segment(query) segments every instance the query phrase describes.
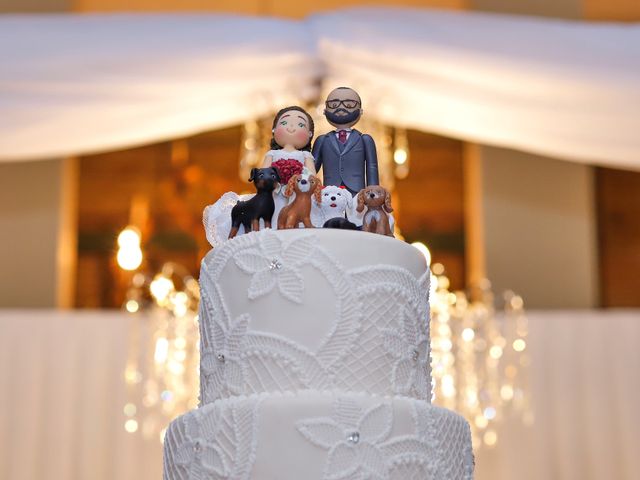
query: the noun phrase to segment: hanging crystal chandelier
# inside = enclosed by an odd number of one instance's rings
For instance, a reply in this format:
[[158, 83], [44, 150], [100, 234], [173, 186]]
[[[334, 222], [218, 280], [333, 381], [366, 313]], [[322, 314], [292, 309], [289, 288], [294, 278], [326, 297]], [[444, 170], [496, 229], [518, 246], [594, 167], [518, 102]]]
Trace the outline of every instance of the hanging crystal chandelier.
[[128, 400], [123, 409], [125, 417], [124, 429], [131, 433], [140, 432], [147, 438], [158, 438], [163, 439], [166, 425], [178, 415], [197, 406], [197, 393], [199, 389], [199, 340], [197, 311], [199, 299], [199, 283], [181, 266], [170, 262], [164, 264], [159, 273], [151, 277], [141, 273], [135, 274], [124, 304], [126, 310], [137, 317], [131, 323], [129, 353], [124, 375], [127, 386]]
[[530, 404], [528, 380], [528, 370], [530, 359], [527, 349], [528, 328], [522, 298], [510, 291], [504, 294], [504, 312], [496, 313], [494, 306], [494, 298], [489, 280], [482, 281], [471, 299], [463, 292], [449, 292], [449, 281], [441, 264], [435, 263], [432, 267], [432, 286], [430, 294], [431, 318], [432, 366], [434, 385], [434, 403], [456, 411], [463, 415], [470, 423], [474, 448], [493, 447], [498, 440], [497, 424], [508, 417], [519, 416], [526, 425], [533, 424], [533, 415]]

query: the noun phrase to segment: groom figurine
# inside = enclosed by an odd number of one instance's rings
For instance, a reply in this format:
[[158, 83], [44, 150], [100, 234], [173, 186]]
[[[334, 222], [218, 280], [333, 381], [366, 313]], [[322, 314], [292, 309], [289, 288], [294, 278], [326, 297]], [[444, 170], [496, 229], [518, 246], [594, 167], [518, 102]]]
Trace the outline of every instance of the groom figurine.
[[315, 167], [317, 172], [322, 167], [324, 185], [344, 186], [354, 196], [367, 185], [379, 185], [377, 156], [375, 143], [372, 137], [352, 128], [358, 121], [362, 114], [362, 106], [360, 97], [353, 89], [346, 87], [338, 87], [329, 94], [325, 103], [324, 115], [329, 123], [337, 129], [324, 135], [318, 136], [313, 145], [312, 153], [315, 160]]

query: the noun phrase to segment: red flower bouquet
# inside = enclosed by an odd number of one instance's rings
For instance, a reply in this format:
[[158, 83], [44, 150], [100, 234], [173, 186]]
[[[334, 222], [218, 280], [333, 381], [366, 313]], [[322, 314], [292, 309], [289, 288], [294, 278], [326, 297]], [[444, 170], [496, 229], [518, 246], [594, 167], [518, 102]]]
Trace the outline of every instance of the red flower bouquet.
[[302, 163], [294, 159], [283, 159], [272, 162], [272, 166], [276, 168], [279, 174], [280, 178], [280, 182], [282, 185], [286, 185], [292, 176], [302, 173], [303, 167]]

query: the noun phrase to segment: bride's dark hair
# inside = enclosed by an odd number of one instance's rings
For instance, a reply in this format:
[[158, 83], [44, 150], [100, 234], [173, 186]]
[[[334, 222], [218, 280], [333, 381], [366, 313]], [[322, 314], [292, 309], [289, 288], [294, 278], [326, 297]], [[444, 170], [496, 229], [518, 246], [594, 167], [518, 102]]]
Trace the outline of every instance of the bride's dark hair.
[[275, 140], [273, 130], [275, 130], [278, 120], [282, 115], [288, 111], [298, 111], [304, 113], [308, 120], [309, 130], [311, 134], [309, 141], [305, 146], [299, 149], [305, 151], [311, 151], [311, 145], [314, 132], [314, 123], [312, 117], [302, 108], [298, 106], [290, 106], [282, 109], [276, 114], [274, 118], [272, 127], [271, 150], [276, 150], [284, 148], [278, 144]]

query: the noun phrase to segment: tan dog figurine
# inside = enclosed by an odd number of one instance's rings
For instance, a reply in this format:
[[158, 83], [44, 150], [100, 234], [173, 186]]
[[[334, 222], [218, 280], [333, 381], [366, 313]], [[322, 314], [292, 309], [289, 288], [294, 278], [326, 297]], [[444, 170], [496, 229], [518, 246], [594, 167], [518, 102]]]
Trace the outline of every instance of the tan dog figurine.
[[387, 190], [378, 185], [370, 185], [361, 190], [357, 196], [357, 212], [361, 213], [366, 205], [367, 209], [363, 219], [363, 231], [385, 235], [389, 236], [393, 236], [389, 220], [389, 213], [394, 212], [391, 203], [391, 195]]
[[291, 197], [295, 192], [295, 199], [281, 210], [278, 217], [278, 229], [288, 229], [297, 228], [299, 223], [303, 223], [306, 229], [314, 227], [310, 219], [312, 196], [318, 204], [321, 200], [322, 183], [319, 178], [314, 175], [304, 174], [300, 174], [292, 176], [288, 183], [284, 193], [285, 197]]

